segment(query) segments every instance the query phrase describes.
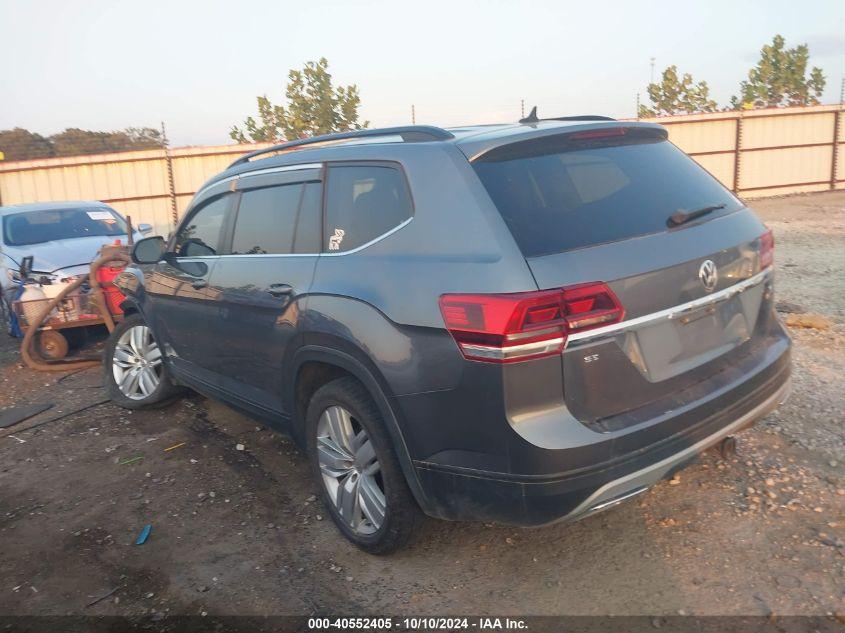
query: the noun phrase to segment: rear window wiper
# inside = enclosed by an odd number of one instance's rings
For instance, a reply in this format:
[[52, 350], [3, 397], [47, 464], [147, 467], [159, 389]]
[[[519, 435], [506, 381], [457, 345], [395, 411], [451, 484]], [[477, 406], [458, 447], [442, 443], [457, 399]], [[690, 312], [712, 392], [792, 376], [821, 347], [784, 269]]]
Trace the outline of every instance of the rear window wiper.
[[668, 218], [667, 223], [670, 227], [674, 226], [678, 226], [717, 210], [724, 209], [727, 205], [723, 203], [721, 204], [717, 204], [705, 206], [697, 209], [688, 211], [681, 209], [678, 210]]

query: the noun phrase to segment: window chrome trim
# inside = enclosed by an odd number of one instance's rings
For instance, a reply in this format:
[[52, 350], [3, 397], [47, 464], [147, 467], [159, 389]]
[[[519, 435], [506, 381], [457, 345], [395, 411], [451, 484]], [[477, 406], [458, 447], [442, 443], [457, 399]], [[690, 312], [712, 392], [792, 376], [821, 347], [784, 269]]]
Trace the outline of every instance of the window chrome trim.
[[286, 254], [280, 254], [276, 253], [270, 254], [226, 254], [217, 256], [222, 258], [237, 257], [337, 257], [356, 253], [384, 239], [408, 225], [414, 219], [413, 215], [392, 229], [368, 242], [348, 251], [338, 252], [294, 253]]
[[182, 217], [184, 218], [187, 213], [191, 211], [195, 200], [209, 189], [221, 184], [232, 181], [235, 181], [240, 178], [241, 174], [236, 174], [216, 181], [205, 186], [198, 190], [193, 196], [190, 203]]
[[724, 301], [750, 288], [758, 285], [769, 277], [772, 271], [772, 267], [768, 267], [755, 275], [715, 293], [663, 310], [632, 319], [590, 330], [571, 334], [567, 337], [566, 349], [568, 349], [571, 343], [580, 343], [637, 328], [646, 324], [662, 320], [673, 320], [695, 310]]
[[337, 257], [351, 254], [359, 252], [399, 231], [406, 226], [416, 217], [412, 215], [404, 221], [381, 235], [353, 249], [347, 251], [335, 252], [321, 252], [319, 256]]
[[241, 172], [238, 176], [241, 178], [245, 178], [253, 176], [270, 174], [273, 173], [312, 169], [323, 169], [323, 163], [306, 163], [304, 164], [299, 164], [276, 167], [272, 167], [258, 170]]
[[218, 256], [221, 258], [238, 258], [251, 257], [280, 258], [303, 257], [316, 257], [320, 255], [320, 253], [287, 253], [289, 254], [281, 253], [256, 253], [244, 254], [239, 253], [235, 254], [226, 254]]
[[192, 202], [207, 190], [220, 184], [252, 176], [269, 174], [271, 173], [292, 171], [310, 169], [322, 169], [325, 163], [304, 163], [302, 164], [289, 165], [242, 172], [220, 179], [203, 187], [194, 194], [192, 198]]
[[[335, 252], [293, 253], [282, 254], [278, 253], [268, 254], [225, 254], [215, 256], [221, 258], [244, 257], [272, 257], [277, 258], [300, 257], [338, 257], [357, 253], [394, 234], [409, 224], [415, 218], [415, 213], [408, 218], [388, 231], [353, 249], [347, 251]], [[322, 169], [326, 166], [326, 162], [306, 163], [276, 167], [240, 173], [212, 183], [194, 194], [195, 199], [207, 189], [228, 181], [259, 175], [264, 175], [272, 173], [312, 169]], [[410, 188], [407, 183], [407, 178], [400, 166], [400, 171], [405, 179], [410, 194]], [[371, 161], [339, 161], [353, 163]], [[393, 161], [373, 161], [377, 162], [395, 162]], [[411, 200], [413, 206], [413, 198]]]

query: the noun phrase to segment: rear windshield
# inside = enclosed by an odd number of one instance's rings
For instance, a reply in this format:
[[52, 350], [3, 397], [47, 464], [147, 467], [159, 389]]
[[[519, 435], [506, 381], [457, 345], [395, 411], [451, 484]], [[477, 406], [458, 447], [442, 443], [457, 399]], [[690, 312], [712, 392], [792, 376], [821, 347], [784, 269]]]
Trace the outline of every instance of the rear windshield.
[[577, 148], [568, 148], [564, 142], [545, 139], [521, 143], [475, 162], [474, 168], [526, 257], [539, 256], [669, 230], [668, 218], [677, 211], [690, 211], [712, 206], [725, 206], [674, 230], [741, 209], [743, 204], [710, 175], [668, 141], [641, 138], [633, 142], [585, 146], [582, 142]]
[[11, 214], [3, 217], [3, 235], [5, 244], [11, 246], [22, 246], [52, 241], [95, 236], [106, 237], [126, 235], [126, 223], [116, 214], [107, 208], [72, 208], [66, 209], [33, 211]]

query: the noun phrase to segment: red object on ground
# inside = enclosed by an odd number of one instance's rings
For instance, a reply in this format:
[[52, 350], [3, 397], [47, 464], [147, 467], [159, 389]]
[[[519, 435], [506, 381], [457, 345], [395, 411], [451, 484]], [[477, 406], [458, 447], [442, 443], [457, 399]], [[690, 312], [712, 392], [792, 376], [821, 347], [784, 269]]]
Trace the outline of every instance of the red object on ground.
[[107, 308], [112, 315], [117, 315], [124, 314], [120, 306], [125, 297], [112, 283], [115, 278], [123, 269], [123, 267], [109, 267], [103, 266], [97, 270], [97, 278], [101, 285], [105, 299]]

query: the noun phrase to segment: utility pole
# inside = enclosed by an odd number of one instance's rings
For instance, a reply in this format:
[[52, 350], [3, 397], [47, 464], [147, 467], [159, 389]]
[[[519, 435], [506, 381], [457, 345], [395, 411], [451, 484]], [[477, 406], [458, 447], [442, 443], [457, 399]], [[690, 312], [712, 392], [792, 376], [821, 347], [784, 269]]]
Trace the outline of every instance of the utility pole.
[[640, 118], [640, 95], [639, 91], [636, 95], [636, 119], [639, 120]]
[[412, 124], [416, 125], [415, 114], [415, 106], [413, 103], [411, 106], [411, 112]]
[[[521, 99], [521, 114], [520, 118], [524, 118], [525, 117], [524, 106], [524, 99]], [[845, 83], [843, 84], [844, 86], [845, 84]]]
[[843, 77], [841, 82], [840, 97], [840, 104], [845, 104], [845, 77]]
[[655, 64], [656, 58], [652, 56], [651, 58], [650, 56], [650, 84], [654, 84], [654, 74]]
[[178, 224], [178, 216], [176, 195], [172, 159], [169, 148], [169, 142], [166, 135], [165, 125], [163, 121], [161, 122], [162, 142], [164, 146], [165, 158], [168, 181], [169, 195], [171, 206], [171, 219], [174, 229]]

